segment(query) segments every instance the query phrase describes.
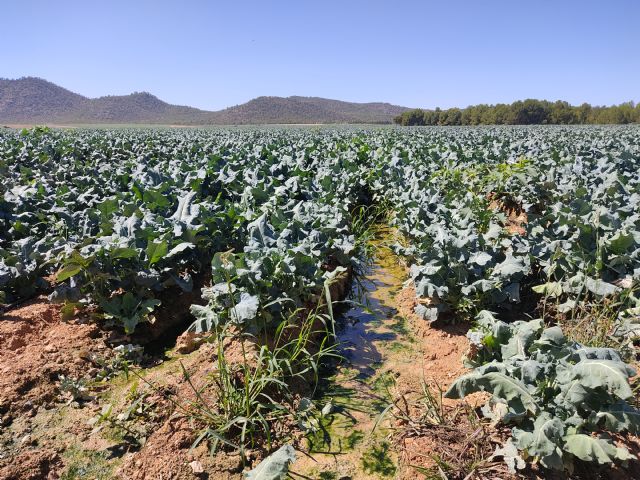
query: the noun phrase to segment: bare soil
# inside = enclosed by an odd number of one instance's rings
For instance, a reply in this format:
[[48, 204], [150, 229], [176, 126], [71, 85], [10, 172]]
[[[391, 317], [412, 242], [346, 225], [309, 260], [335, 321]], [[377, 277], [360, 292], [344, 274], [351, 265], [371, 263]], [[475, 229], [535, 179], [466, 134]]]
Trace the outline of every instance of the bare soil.
[[0, 455], [0, 478], [46, 478], [47, 473], [61, 466], [61, 460], [55, 449], [44, 447], [40, 448], [30, 434], [31, 419], [39, 413], [54, 408], [60, 394], [59, 387], [60, 376], [74, 377], [81, 376], [93, 367], [89, 360], [90, 351], [100, 356], [109, 349], [104, 342], [105, 334], [98, 329], [96, 325], [80, 319], [64, 322], [60, 318], [59, 307], [50, 304], [42, 296], [0, 316], [0, 407], [1, 421], [0, 440], [3, 449]]
[[105, 334], [94, 324], [82, 319], [74, 319], [68, 322], [61, 321], [59, 307], [49, 304], [45, 298], [38, 298], [14, 310], [0, 315], [0, 407], [5, 423], [8, 416], [28, 413], [42, 406], [46, 406], [55, 399], [60, 375], [71, 376], [83, 374], [92, 366], [89, 360], [89, 353], [104, 353], [108, 348], [104, 342]]
[[[121, 478], [136, 480], [165, 478], [170, 479], [217, 478], [231, 478], [228, 473], [241, 471], [240, 457], [221, 454], [215, 457], [210, 457], [206, 442], [191, 451], [192, 445], [202, 427], [193, 421], [189, 414], [191, 403], [196, 400], [195, 387], [205, 399], [213, 397], [208, 376], [212, 370], [216, 347], [211, 344], [205, 344], [187, 356], [177, 357], [162, 368], [156, 370], [145, 376], [144, 389], [154, 392], [171, 392], [170, 401], [164, 401], [162, 419], [158, 428], [153, 429], [142, 448], [125, 457], [122, 465], [116, 473]], [[231, 363], [239, 363], [243, 357], [238, 343], [230, 343], [225, 349], [226, 358]], [[191, 462], [198, 462], [207, 475], [195, 473]], [[185, 379], [182, 370], [183, 366], [189, 374], [189, 382]]]

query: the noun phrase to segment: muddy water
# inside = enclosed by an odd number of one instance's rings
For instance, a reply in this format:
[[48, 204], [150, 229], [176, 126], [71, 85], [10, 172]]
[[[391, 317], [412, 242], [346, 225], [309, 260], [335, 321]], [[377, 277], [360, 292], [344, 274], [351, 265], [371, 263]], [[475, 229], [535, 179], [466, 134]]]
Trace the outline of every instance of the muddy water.
[[407, 320], [398, 314], [394, 301], [406, 278], [405, 272], [398, 260], [384, 244], [384, 240], [377, 241], [373, 264], [360, 284], [359, 303], [341, 315], [337, 335], [343, 360], [322, 387], [322, 394], [315, 402], [319, 408], [327, 406], [317, 431], [309, 433], [307, 440], [310, 457], [300, 458], [291, 468], [292, 472], [316, 479], [354, 479], [393, 478], [397, 471], [398, 459], [388, 439], [390, 418], [383, 414], [393, 394], [395, 378], [419, 360], [414, 347], [415, 342], [410, 332]]

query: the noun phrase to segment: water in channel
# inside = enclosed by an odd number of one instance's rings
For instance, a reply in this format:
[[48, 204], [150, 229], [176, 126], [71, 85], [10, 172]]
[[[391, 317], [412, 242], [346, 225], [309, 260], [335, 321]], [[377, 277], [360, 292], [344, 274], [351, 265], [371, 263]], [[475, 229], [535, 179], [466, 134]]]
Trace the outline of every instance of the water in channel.
[[326, 379], [322, 387], [322, 396], [314, 402], [325, 412], [307, 435], [310, 457], [300, 458], [291, 468], [293, 473], [321, 480], [393, 478], [397, 468], [397, 459], [388, 437], [389, 418], [381, 415], [391, 400], [394, 380], [398, 372], [410, 367], [417, 359], [413, 339], [405, 318], [397, 314], [396, 296], [402, 288], [406, 274], [398, 259], [387, 246], [389, 235], [382, 234], [374, 242], [374, 259], [364, 277], [360, 279], [358, 302], [339, 316], [337, 334], [340, 353], [344, 358], [331, 377]]

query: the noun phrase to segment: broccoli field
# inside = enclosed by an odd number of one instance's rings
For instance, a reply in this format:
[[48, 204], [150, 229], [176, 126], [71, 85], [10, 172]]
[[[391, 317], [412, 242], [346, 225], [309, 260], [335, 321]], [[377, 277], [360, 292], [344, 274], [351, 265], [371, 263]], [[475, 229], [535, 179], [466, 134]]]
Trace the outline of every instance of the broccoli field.
[[102, 478], [492, 478], [635, 478], [639, 473], [640, 398], [636, 372], [640, 326], [640, 130], [637, 126], [393, 128], [389, 127], [58, 130], [0, 130], [0, 373], [0, 478], [16, 478]]

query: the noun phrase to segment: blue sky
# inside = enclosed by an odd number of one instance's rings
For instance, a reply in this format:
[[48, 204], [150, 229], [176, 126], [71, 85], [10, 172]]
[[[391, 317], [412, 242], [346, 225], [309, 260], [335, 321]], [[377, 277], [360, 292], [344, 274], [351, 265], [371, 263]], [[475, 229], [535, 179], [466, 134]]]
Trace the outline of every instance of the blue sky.
[[45, 1], [25, 0], [3, 2], [0, 35], [0, 77], [40, 76], [89, 97], [145, 90], [173, 103], [214, 110], [241, 103], [260, 95], [309, 95], [353, 101], [385, 101], [406, 106], [435, 107], [464, 106], [477, 103], [509, 102], [525, 98], [564, 99], [574, 103], [612, 104], [630, 100], [640, 101], [640, 2], [636, 0], [547, 0], [353, 1], [346, 0], [290, 1], [115, 1]]

